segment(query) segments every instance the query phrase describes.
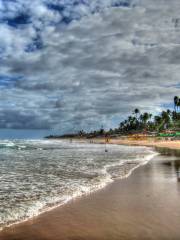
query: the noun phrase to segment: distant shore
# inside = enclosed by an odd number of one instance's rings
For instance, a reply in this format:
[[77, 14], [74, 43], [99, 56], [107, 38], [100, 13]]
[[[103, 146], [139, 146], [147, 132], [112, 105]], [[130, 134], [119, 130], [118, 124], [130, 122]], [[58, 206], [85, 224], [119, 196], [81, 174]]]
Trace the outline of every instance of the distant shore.
[[[164, 148], [175, 149], [180, 150], [180, 140], [175, 141], [163, 140], [157, 140], [154, 138], [147, 140], [132, 140], [117, 138], [110, 138], [109, 141], [110, 144], [130, 145], [135, 146], [142, 146], [155, 147]], [[94, 139], [94, 142], [105, 143], [105, 140], [103, 139]]]
[[117, 144], [121, 145], [138, 146], [156, 147], [159, 148], [166, 148], [176, 150], [180, 150], [180, 140], [165, 140], [163, 139], [161, 140], [154, 137], [145, 139], [146, 140], [139, 140], [131, 139], [127, 137], [121, 138], [122, 137], [115, 138], [109, 137], [107, 143], [107, 138], [106, 138], [100, 137], [102, 138], [93, 138], [89, 139], [85, 138], [74, 138], [72, 139], [68, 138], [64, 138], [64, 140], [73, 141], [93, 143], [106, 144]]

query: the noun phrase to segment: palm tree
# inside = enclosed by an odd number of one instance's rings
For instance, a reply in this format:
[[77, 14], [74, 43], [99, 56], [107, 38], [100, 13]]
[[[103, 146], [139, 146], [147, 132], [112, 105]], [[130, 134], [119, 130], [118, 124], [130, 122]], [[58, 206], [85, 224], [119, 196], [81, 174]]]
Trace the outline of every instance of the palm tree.
[[165, 111], [162, 111], [161, 115], [163, 122], [163, 127], [166, 128], [168, 127], [170, 122], [170, 118], [169, 114]]
[[103, 125], [102, 125], [99, 131], [100, 135], [103, 135], [105, 131], [104, 132], [104, 128]]
[[140, 116], [141, 119], [144, 124], [146, 124], [149, 118], [149, 114], [146, 112]]
[[175, 121], [177, 120], [177, 115], [176, 111], [173, 111], [171, 115], [172, 115], [172, 120]]
[[174, 107], [175, 111], [178, 110], [178, 106], [180, 106], [180, 100], [178, 96], [175, 96], [174, 99]]
[[119, 127], [121, 131], [123, 131], [125, 124], [126, 123], [122, 122], [120, 123], [120, 127]]
[[140, 114], [140, 111], [137, 107], [133, 112], [136, 116], [136, 120], [138, 118], [138, 114]]
[[180, 106], [180, 97], [177, 104], [177, 108], [179, 108]]
[[170, 117], [171, 113], [171, 110], [167, 109], [167, 113]]
[[156, 116], [155, 115], [154, 120], [155, 129], [159, 131], [161, 129], [163, 124], [163, 120], [162, 120], [161, 116]]
[[152, 116], [153, 115], [146, 112], [140, 115], [141, 124], [144, 129], [146, 129], [148, 125], [147, 123], [148, 121]]

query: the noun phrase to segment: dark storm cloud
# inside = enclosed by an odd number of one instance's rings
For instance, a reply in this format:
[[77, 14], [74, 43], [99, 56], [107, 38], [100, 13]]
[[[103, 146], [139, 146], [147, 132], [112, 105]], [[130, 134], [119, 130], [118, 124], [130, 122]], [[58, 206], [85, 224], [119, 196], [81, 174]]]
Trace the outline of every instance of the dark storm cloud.
[[[180, 31], [179, 33], [180, 23], [178, 10], [180, 5], [178, 0], [169, 1], [165, 0], [155, 1], [142, 0], [130, 1], [115, 0], [91, 1], [79, 1], [67, 0], [61, 1], [35, 0], [33, 6], [30, 1], [19, 0], [15, 2], [0, 2], [0, 70], [5, 79], [0, 78], [0, 127], [27, 128], [58, 128], [61, 132], [74, 131], [82, 128], [91, 129], [99, 127], [103, 124], [106, 128], [116, 123], [113, 119], [121, 119], [127, 116], [136, 106], [143, 111], [157, 112], [162, 109], [162, 105], [170, 103], [174, 95], [179, 95], [179, 81], [180, 68], [179, 63]], [[28, 15], [24, 15], [26, 11]]]

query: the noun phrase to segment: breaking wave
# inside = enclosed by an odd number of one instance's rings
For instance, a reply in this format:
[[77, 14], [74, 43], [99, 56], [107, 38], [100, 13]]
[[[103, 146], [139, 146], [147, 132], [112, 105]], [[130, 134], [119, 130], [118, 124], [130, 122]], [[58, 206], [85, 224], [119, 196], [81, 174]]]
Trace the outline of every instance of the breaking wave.
[[95, 191], [105, 186], [117, 178], [122, 178], [127, 177], [131, 174], [133, 170], [141, 165], [146, 163], [157, 154], [157, 153], [146, 147], [132, 147], [116, 145], [107, 145], [108, 153], [104, 152], [104, 145], [96, 144], [69, 143], [68, 141], [38, 140], [27, 141], [23, 140], [15, 141], [1, 141], [0, 146], [0, 229], [19, 222], [26, 220], [52, 208], [65, 203], [75, 197]]

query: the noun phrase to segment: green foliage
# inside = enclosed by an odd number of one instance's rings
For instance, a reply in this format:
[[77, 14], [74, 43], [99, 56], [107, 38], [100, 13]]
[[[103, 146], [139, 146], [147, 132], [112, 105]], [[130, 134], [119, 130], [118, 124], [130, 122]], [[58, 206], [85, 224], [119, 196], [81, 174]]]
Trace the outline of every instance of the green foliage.
[[[105, 131], [103, 127], [103, 125], [100, 130], [99, 130], [87, 133], [82, 130], [78, 132], [80, 133], [74, 134], [61, 136], [59, 137], [63, 137], [70, 136], [71, 138], [76, 137], [85, 137], [89, 138], [98, 137], [104, 137], [116, 135], [124, 135], [133, 133], [146, 132], [152, 132], [159, 133], [164, 130], [174, 130], [178, 132], [178, 129], [180, 133], [180, 112], [178, 112], [180, 107], [180, 98], [176, 96], [174, 98], [174, 111], [172, 111], [168, 109], [166, 111], [162, 111], [159, 115], [154, 116], [150, 113], [147, 112], [141, 113], [139, 109], [137, 107], [133, 112], [131, 117], [131, 115], [126, 119], [120, 123], [118, 128], [112, 129], [108, 130], [110, 131]], [[50, 138], [54, 136], [49, 136]]]
[[[158, 132], [169, 129], [176, 129], [180, 128], [180, 113], [179, 113], [176, 111], [170, 111], [169, 109], [165, 111], [162, 111], [160, 115], [154, 116], [153, 121], [152, 118], [152, 114], [146, 112], [141, 114], [140, 113], [139, 119], [137, 116], [134, 120], [131, 115], [125, 121], [121, 122], [119, 126], [120, 132], [124, 134], [133, 132], [144, 131], [154, 131]], [[135, 113], [135, 110], [132, 112]]]

